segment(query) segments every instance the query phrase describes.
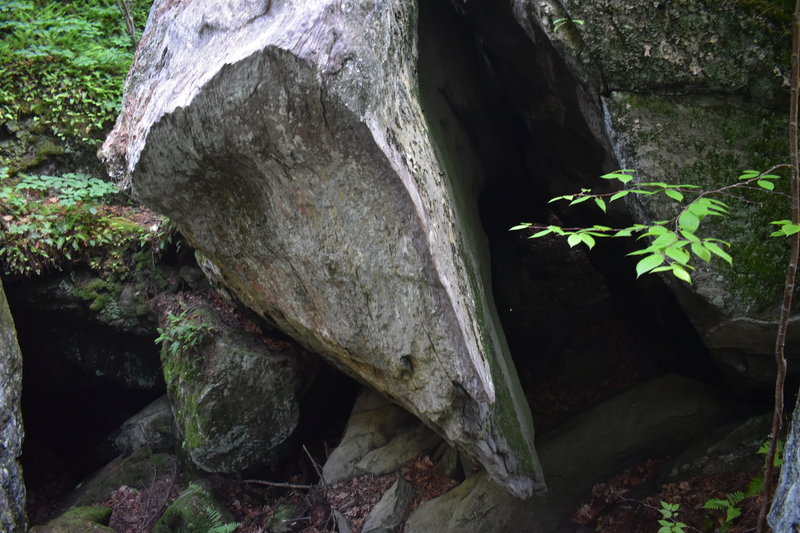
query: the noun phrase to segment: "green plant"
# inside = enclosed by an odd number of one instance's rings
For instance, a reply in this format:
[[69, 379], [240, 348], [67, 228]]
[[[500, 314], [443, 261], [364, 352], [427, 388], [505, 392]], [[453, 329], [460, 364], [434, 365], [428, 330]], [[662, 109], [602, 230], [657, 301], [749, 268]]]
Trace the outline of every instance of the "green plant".
[[205, 513], [209, 519], [210, 527], [207, 533], [231, 533], [240, 527], [240, 523], [236, 522], [224, 523], [220, 512], [212, 506], [207, 506], [205, 509]]
[[680, 504], [673, 504], [662, 501], [660, 502], [661, 508], [658, 510], [661, 514], [661, 518], [657, 521], [660, 526], [658, 533], [685, 533], [688, 526], [684, 523], [678, 520]]
[[114, 185], [84, 174], [66, 174], [62, 176], [43, 176], [21, 175], [11, 179], [5, 169], [0, 169], [0, 207], [3, 232], [1, 236], [0, 263], [4, 272], [10, 275], [34, 275], [53, 269], [58, 270], [70, 262], [89, 259], [94, 256], [106, 256], [106, 260], [115, 260], [115, 252], [106, 250], [113, 245], [117, 247], [138, 241], [147, 233], [144, 229], [102, 209], [102, 202], [117, 191]]
[[[123, 81], [133, 57], [126, 26], [112, 0], [71, 0], [61, 3], [30, 0], [13, 0], [0, 5], [0, 123], [30, 118], [39, 126], [63, 139], [74, 139], [97, 144], [102, 136], [102, 132], [118, 113]], [[143, 25], [151, 0], [141, 0], [134, 3], [133, 16], [137, 24]]]
[[165, 316], [165, 325], [156, 329], [159, 335], [155, 340], [157, 344], [162, 343], [168, 352], [173, 357], [188, 351], [195, 351], [209, 339], [214, 330], [212, 325], [204, 321], [200, 313], [181, 302], [179, 313], [168, 312]]
[[[600, 225], [584, 228], [566, 228], [554, 225], [546, 226], [523, 222], [510, 230], [537, 229], [529, 238], [537, 238], [552, 234], [564, 236], [571, 247], [583, 244], [591, 249], [595, 246], [597, 238], [625, 238], [637, 235], [637, 239], [650, 238], [647, 246], [628, 254], [634, 256], [643, 256], [635, 266], [637, 277], [647, 273], [669, 272], [683, 282], [692, 283], [690, 271], [696, 269], [691, 263], [693, 256], [707, 263], [716, 255], [732, 265], [732, 257], [726, 250], [731, 244], [718, 238], [699, 236], [702, 222], [709, 217], [729, 215], [729, 205], [713, 196], [730, 195], [732, 190], [757, 188], [770, 192], [774, 191], [776, 182], [780, 177], [772, 172], [789, 165], [780, 164], [766, 171], [746, 170], [739, 177], [739, 181], [711, 191], [700, 191], [698, 186], [687, 184], [672, 185], [662, 182], [636, 182], [633, 187], [606, 193], [594, 193], [589, 189], [582, 189], [577, 193], [552, 198], [549, 202], [566, 201], [571, 206], [590, 201], [605, 214], [609, 204], [630, 195], [649, 197], [662, 195], [677, 205], [676, 214], [667, 220], [657, 220], [650, 224], [635, 224], [620, 229]], [[624, 187], [635, 179], [635, 170], [624, 169], [602, 175], [602, 179], [619, 181]], [[775, 236], [789, 236], [800, 231], [800, 226], [788, 220], [779, 220], [771, 223], [780, 227], [770, 235]]]
[[[748, 496], [743, 492], [737, 491], [733, 493], [727, 494], [726, 498], [712, 498], [706, 501], [702, 506], [703, 509], [719, 511], [723, 511], [723, 515], [717, 521], [717, 530], [720, 533], [727, 533], [731, 528], [735, 519], [741, 516], [742, 512], [739, 506]], [[713, 527], [713, 522], [709, 521], [708, 525]]]
[[553, 32], [556, 32], [567, 23], [570, 23], [578, 25], [582, 25], [586, 22], [583, 20], [577, 19], [561, 18], [557, 18], [552, 21], [553, 27]]

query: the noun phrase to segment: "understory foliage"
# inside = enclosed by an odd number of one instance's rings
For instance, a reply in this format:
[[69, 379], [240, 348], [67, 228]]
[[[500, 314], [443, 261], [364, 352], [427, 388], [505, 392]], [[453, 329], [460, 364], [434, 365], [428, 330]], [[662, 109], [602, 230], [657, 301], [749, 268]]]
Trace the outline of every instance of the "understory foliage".
[[[133, 58], [133, 47], [122, 16], [114, 0], [69, 0], [61, 3], [32, 0], [14, 0], [0, 3], [0, 123], [32, 119], [42, 132], [53, 134], [62, 139], [76, 140], [97, 144], [103, 135], [103, 131], [115, 118], [119, 110], [124, 79]], [[131, 4], [133, 18], [138, 28], [143, 28], [151, 0], [134, 0]]]
[[165, 347], [169, 355], [173, 357], [191, 351], [195, 351], [207, 341], [214, 330], [213, 326], [204, 320], [198, 312], [184, 303], [180, 303], [179, 311], [169, 311], [165, 316], [164, 327], [157, 328], [159, 335], [154, 342]]
[[59, 176], [41, 176], [21, 174], [12, 178], [7, 175], [5, 169], [0, 169], [0, 225], [3, 231], [0, 237], [0, 268], [4, 274], [14, 276], [29, 276], [62, 269], [69, 264], [84, 261], [97, 268], [103, 263], [118, 261], [126, 246], [163, 248], [170, 236], [169, 224], [161, 223], [151, 228], [144, 228], [113, 212], [102, 203], [118, 192], [114, 185], [89, 175], [72, 173]]

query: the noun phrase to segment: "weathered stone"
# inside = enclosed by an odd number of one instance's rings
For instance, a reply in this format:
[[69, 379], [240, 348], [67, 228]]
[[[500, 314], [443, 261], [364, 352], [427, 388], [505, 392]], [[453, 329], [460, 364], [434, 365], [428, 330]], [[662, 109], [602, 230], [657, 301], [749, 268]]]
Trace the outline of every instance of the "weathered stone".
[[32, 528], [29, 533], [115, 533], [113, 529], [107, 526], [112, 510], [110, 507], [102, 506], [85, 506], [72, 508], [45, 525]]
[[417, 421], [417, 425], [410, 430], [399, 434], [385, 445], [368, 453], [356, 463], [356, 469], [378, 476], [393, 472], [398, 470], [417, 456], [431, 453], [441, 442], [441, 438], [424, 424]]
[[356, 400], [341, 441], [326, 460], [322, 472], [322, 477], [326, 484], [332, 485], [364, 473], [356, 468], [356, 464], [369, 453], [382, 447], [399, 434], [412, 430], [419, 422], [407, 411], [392, 403], [371, 389], [365, 389]]
[[190, 483], [188, 487], [180, 494], [176, 500], [169, 505], [152, 529], [153, 533], [205, 533], [213, 529], [233, 522], [233, 517], [227, 509], [214, 499], [209, 489], [199, 483]]
[[174, 425], [174, 418], [171, 404], [166, 396], [162, 396], [143, 409], [135, 415], [127, 420], [111, 438], [115, 449], [126, 456], [141, 448], [147, 447], [156, 452], [169, 452], [174, 451], [176, 443]]
[[178, 431], [183, 440], [182, 446], [197, 466], [205, 471], [231, 473], [251, 472], [273, 466], [278, 456], [278, 448], [292, 435], [299, 421], [299, 402], [306, 385], [314, 374], [304, 362], [298, 345], [284, 341], [267, 341], [255, 334], [245, 332], [240, 324], [227, 324], [223, 312], [210, 303], [198, 300], [190, 303], [182, 303], [164, 316], [162, 357], [164, 376]]
[[443, 532], [476, 533], [490, 531], [538, 532], [543, 531], [567, 531], [568, 518], [581, 498], [588, 495], [593, 485], [634, 462], [659, 454], [674, 453], [699, 435], [724, 421], [731, 409], [724, 398], [705, 384], [686, 378], [671, 375], [655, 379], [618, 396], [569, 421], [544, 437], [538, 448], [548, 482], [549, 494], [521, 502], [498, 490], [495, 484], [483, 474], [474, 475], [453, 490], [424, 504], [411, 514], [404, 528], [405, 533]]
[[13, 318], [9, 309], [2, 283], [0, 283], [0, 530], [9, 533], [18, 533], [25, 532], [27, 528], [26, 501], [26, 493], [21, 466], [18, 461], [22, 453], [24, 434], [21, 406], [22, 380], [22, 354], [19, 348]]
[[533, 445], [533, 425], [494, 312], [482, 234], [471, 192], [480, 180], [476, 166], [450, 156], [459, 139], [440, 122], [436, 139], [422, 112], [416, 68], [416, 5], [399, 0], [381, 3], [214, 1], [175, 2], [156, 1], [127, 83], [123, 113], [103, 149], [113, 174], [129, 184], [144, 203], [169, 216], [240, 300], [306, 346], [399, 403], [448, 440], [479, 459], [492, 476], [517, 496], [526, 497], [544, 485]]
[[361, 531], [363, 533], [394, 533], [400, 530], [408, 513], [416, 492], [413, 485], [401, 476], [384, 494], [365, 519]]
[[772, 507], [768, 516], [768, 523], [776, 533], [789, 532], [793, 533], [800, 530], [800, 401], [795, 406], [790, 432], [785, 446], [784, 455], [779, 484], [774, 495]]

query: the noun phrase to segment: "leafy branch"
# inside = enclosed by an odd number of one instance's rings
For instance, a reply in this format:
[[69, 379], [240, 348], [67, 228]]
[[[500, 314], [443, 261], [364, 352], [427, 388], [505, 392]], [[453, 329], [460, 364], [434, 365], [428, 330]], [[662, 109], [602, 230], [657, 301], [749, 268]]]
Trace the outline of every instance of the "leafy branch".
[[[649, 196], [662, 195], [681, 207], [671, 219], [656, 221], [650, 224], [634, 224], [620, 229], [599, 225], [580, 228], [567, 228], [555, 225], [542, 225], [531, 223], [521, 223], [510, 230], [536, 230], [528, 238], [537, 238], [552, 234], [566, 237], [570, 248], [584, 243], [590, 249], [595, 246], [597, 238], [617, 238], [624, 237], [651, 238], [650, 245], [627, 255], [643, 256], [636, 265], [637, 278], [646, 273], [671, 272], [676, 278], [691, 284], [691, 271], [696, 269], [691, 263], [693, 255], [708, 264], [714, 255], [732, 265], [732, 256], [725, 250], [731, 246], [729, 242], [714, 237], [701, 237], [697, 235], [702, 222], [709, 216], [727, 216], [730, 212], [729, 205], [713, 196], [728, 196], [735, 189], [756, 189], [777, 194], [774, 182], [781, 177], [772, 173], [790, 165], [779, 164], [763, 172], [748, 169], [740, 175], [738, 181], [713, 190], [700, 191], [698, 186], [687, 184], [674, 185], [663, 182], [649, 182], [635, 183], [634, 187], [606, 193], [596, 193], [589, 189], [582, 189], [577, 193], [554, 197], [548, 202], [567, 201], [569, 207], [590, 201], [605, 214], [608, 209], [608, 205], [629, 195]], [[602, 179], [619, 181], [624, 187], [636, 178], [633, 169], [623, 169], [600, 176]], [[789, 236], [800, 231], [800, 226], [789, 220], [779, 220], [771, 223], [780, 227], [770, 235], [775, 236]], [[693, 200], [687, 200], [693, 194]]]

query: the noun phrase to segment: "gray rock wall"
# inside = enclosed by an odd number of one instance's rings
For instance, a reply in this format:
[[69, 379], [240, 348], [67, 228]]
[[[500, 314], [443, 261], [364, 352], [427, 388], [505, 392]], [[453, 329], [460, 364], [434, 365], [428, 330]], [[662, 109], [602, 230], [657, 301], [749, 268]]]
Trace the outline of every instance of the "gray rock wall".
[[18, 344], [13, 320], [6, 299], [2, 284], [0, 284], [0, 530], [9, 533], [21, 533], [27, 531], [26, 494], [22, 471], [18, 459], [21, 455], [24, 435], [21, 407], [22, 379], [22, 356]]

